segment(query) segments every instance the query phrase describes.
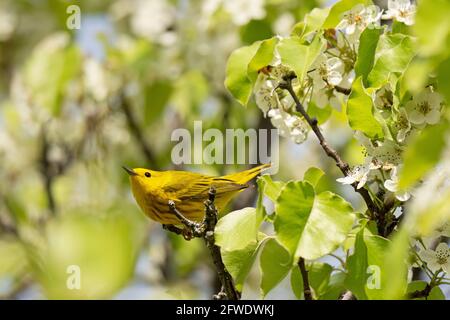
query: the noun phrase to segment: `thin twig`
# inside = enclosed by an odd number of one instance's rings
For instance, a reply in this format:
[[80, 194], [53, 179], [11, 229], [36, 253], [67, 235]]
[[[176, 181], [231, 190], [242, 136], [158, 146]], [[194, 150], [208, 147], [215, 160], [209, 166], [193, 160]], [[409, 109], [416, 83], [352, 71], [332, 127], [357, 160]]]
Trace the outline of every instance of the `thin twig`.
[[132, 112], [131, 107], [127, 98], [123, 94], [120, 98], [120, 105], [124, 113], [129, 127], [131, 132], [137, 141], [140, 148], [145, 156], [147, 161], [154, 166], [156, 165], [156, 160], [154, 155], [150, 147], [144, 137], [144, 135], [141, 129]]
[[[345, 176], [351, 175], [351, 170], [349, 165], [345, 162], [342, 159], [339, 155], [336, 150], [329, 146], [319, 128], [317, 119], [310, 117], [305, 110], [303, 106], [299, 100], [293, 88], [292, 83], [292, 79], [295, 78], [295, 74], [294, 76], [288, 76], [284, 78], [284, 81], [279, 84], [280, 88], [287, 90], [292, 97], [296, 105], [296, 110], [301, 113], [317, 137], [322, 148], [328, 156], [334, 160], [337, 166]], [[357, 183], [352, 184], [355, 191], [361, 195], [365, 202], [369, 211], [369, 215], [371, 219], [375, 219], [380, 211], [371, 198], [369, 192], [363, 188], [357, 189]]]
[[214, 231], [217, 221], [217, 210], [214, 204], [215, 196], [215, 189], [211, 188], [209, 192], [209, 199], [205, 201], [205, 218], [201, 224], [192, 221], [186, 218], [176, 207], [175, 202], [169, 200], [169, 208], [179, 219], [181, 223], [185, 226], [186, 230], [182, 230], [171, 225], [164, 226], [165, 229], [174, 233], [183, 235], [187, 239], [189, 239], [187, 235], [194, 237], [199, 237], [203, 238], [212, 258], [219, 279], [222, 287], [221, 292], [214, 296], [215, 299], [240, 300], [240, 294], [234, 285], [233, 279], [229, 272], [227, 271], [222, 259], [220, 248], [215, 243]]
[[303, 286], [304, 296], [305, 300], [313, 300], [311, 288], [309, 282], [308, 271], [307, 271], [305, 266], [305, 262], [304, 258], [299, 258], [298, 263], [298, 264], [301, 274], [303, 281]]

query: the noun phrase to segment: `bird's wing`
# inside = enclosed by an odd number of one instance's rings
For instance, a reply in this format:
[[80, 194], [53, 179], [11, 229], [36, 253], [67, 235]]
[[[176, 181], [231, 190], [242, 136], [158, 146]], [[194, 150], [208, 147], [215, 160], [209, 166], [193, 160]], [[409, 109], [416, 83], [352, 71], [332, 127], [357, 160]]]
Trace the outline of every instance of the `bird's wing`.
[[173, 190], [177, 190], [178, 198], [180, 200], [196, 200], [207, 199], [209, 191], [212, 186], [216, 191], [216, 195], [219, 195], [235, 191], [241, 190], [248, 187], [248, 185], [238, 184], [231, 180], [223, 178], [217, 177], [212, 178], [212, 177], [203, 176], [193, 180], [189, 183], [184, 182], [179, 184], [166, 187], [164, 191], [169, 193]]

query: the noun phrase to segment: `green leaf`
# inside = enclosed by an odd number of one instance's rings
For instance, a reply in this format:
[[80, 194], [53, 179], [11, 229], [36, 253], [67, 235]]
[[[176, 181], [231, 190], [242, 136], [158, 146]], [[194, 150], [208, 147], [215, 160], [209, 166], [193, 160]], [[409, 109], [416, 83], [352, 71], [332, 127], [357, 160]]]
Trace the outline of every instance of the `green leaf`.
[[304, 174], [303, 180], [308, 182], [314, 187], [316, 186], [319, 181], [325, 174], [320, 168], [312, 167], [311, 166]]
[[264, 297], [277, 285], [284, 279], [289, 272], [292, 266], [292, 258], [288, 251], [274, 239], [272, 238], [266, 242], [262, 251], [260, 259], [261, 277], [261, 292]]
[[414, 43], [411, 37], [401, 34], [385, 34], [380, 37], [378, 42], [375, 56], [375, 60], [373, 68], [369, 74], [367, 80], [370, 87], [379, 88], [387, 82], [389, 81], [392, 88], [395, 88], [398, 78], [404, 73], [415, 54], [415, 50]]
[[265, 187], [266, 189], [266, 184], [264, 180], [260, 178], [257, 179], [258, 191], [258, 196], [256, 210], [256, 224], [258, 229], [260, 227], [259, 226], [262, 222], [267, 214], [266, 210], [263, 204], [264, 195]]
[[324, 29], [335, 28], [339, 23], [342, 19], [344, 13], [350, 10], [359, 4], [367, 5], [372, 4], [372, 0], [342, 0], [335, 3], [332, 7], [327, 18], [324, 23], [322, 27]]
[[354, 219], [353, 210], [350, 204], [337, 195], [327, 191], [315, 195], [314, 189], [309, 182], [293, 181], [286, 184], [283, 188], [277, 200], [276, 207], [276, 217], [274, 223], [278, 241], [288, 249], [295, 261], [300, 257], [312, 260], [323, 256], [335, 250], [345, 239], [352, 226]]
[[262, 242], [252, 241], [247, 246], [243, 248], [238, 250], [229, 251], [221, 249], [221, 252], [224, 264], [231, 275], [238, 290], [242, 290], [243, 285], [251, 269], [258, 254], [258, 252]]
[[383, 29], [379, 28], [366, 28], [362, 33], [360, 37], [360, 43], [358, 51], [358, 55], [355, 66], [355, 72], [357, 78], [361, 76], [364, 83], [366, 83], [367, 77], [372, 69], [374, 64], [375, 58], [375, 54], [378, 42], [380, 36], [383, 32]]
[[276, 37], [270, 38], [272, 39], [265, 40], [260, 43], [259, 47], [254, 56], [251, 60], [248, 65], [247, 72], [249, 79], [253, 82], [255, 82], [258, 76], [258, 71], [264, 67], [268, 66], [272, 62], [274, 55], [274, 51], [276, 46], [278, 42], [278, 38]]
[[225, 86], [235, 98], [237, 100], [244, 106], [246, 106], [252, 94], [252, 83], [247, 74], [248, 66], [259, 48], [260, 42], [256, 42], [249, 46], [242, 47], [232, 52], [228, 60], [226, 72]]
[[319, 298], [326, 292], [330, 278], [333, 268], [329, 264], [318, 262], [314, 262], [307, 267], [310, 285], [313, 289], [315, 297]]
[[357, 233], [355, 243], [354, 249], [354, 253], [348, 258], [347, 263], [348, 274], [345, 280], [345, 284], [348, 289], [356, 296], [358, 300], [363, 300], [367, 299], [365, 288], [368, 274], [367, 273], [368, 260], [367, 255], [367, 249], [366, 245], [364, 241], [364, 228]]
[[301, 275], [301, 273], [298, 266], [294, 266], [291, 271], [290, 283], [291, 285], [292, 290], [297, 299], [302, 299], [304, 298], [303, 279]]
[[404, 167], [400, 174], [399, 187], [401, 189], [406, 189], [413, 185], [417, 181], [425, 175], [428, 171], [432, 169], [439, 160], [446, 144], [447, 137], [449, 126], [447, 122], [436, 125], [427, 127], [412, 140], [409, 145], [404, 154]]
[[300, 38], [296, 37], [285, 38], [281, 40], [277, 47], [279, 53], [283, 64], [291, 68], [296, 74], [299, 79], [303, 79], [313, 63], [325, 45], [324, 40], [320, 37], [316, 36], [312, 43], [308, 45], [303, 44]]
[[[331, 274], [333, 269], [329, 264], [318, 262], [314, 262], [306, 266], [308, 273], [308, 277], [310, 285], [313, 290], [315, 298], [318, 299], [327, 292]], [[304, 295], [303, 282], [300, 271], [297, 265], [292, 268], [291, 275], [291, 286], [293, 291], [295, 295], [298, 299], [302, 299]]]
[[448, 45], [450, 30], [450, 21], [448, 18], [448, 14], [450, 11], [450, 2], [447, 0], [435, 0], [433, 1], [419, 1], [415, 20], [415, 24], [413, 27], [415, 35], [418, 37], [419, 50], [422, 55], [428, 56], [444, 54], [449, 54], [450, 52]]
[[388, 248], [383, 248], [384, 252], [385, 252], [381, 270], [381, 274], [382, 278], [381, 287], [379, 291], [379, 295], [374, 296], [377, 299], [384, 299], [388, 300], [397, 299], [403, 299], [407, 288], [407, 280], [408, 268], [407, 264], [409, 253], [410, 240], [409, 235], [405, 228], [403, 228], [394, 234], [392, 241], [389, 244]]
[[261, 180], [264, 184], [264, 194], [270, 199], [274, 202], [275, 202], [279, 195], [283, 186], [285, 185], [285, 183], [280, 181], [273, 181], [269, 175], [264, 175], [258, 178], [258, 180]]
[[343, 272], [338, 272], [331, 275], [326, 291], [319, 297], [319, 300], [338, 300], [338, 299], [346, 290], [344, 283], [345, 277], [346, 279], [346, 274]]
[[295, 25], [291, 34], [292, 36], [296, 36], [302, 38], [320, 29], [323, 24], [328, 16], [331, 8], [314, 8], [310, 13], [306, 14], [304, 20], [300, 22]]
[[379, 122], [375, 118], [373, 114], [373, 105], [371, 97], [366, 93], [363, 84], [362, 78], [360, 77], [354, 81], [347, 105], [347, 115], [350, 127], [355, 130], [358, 130], [362, 132], [371, 139], [379, 139], [383, 137], [383, 129]]
[[444, 61], [440, 63], [440, 64], [437, 68], [437, 72], [438, 90], [440, 94], [444, 95], [445, 98], [448, 103], [450, 102], [450, 90], [447, 89], [450, 88], [450, 58], [449, 58]]
[[256, 208], [248, 207], [231, 212], [219, 219], [215, 229], [215, 234], [216, 244], [224, 250], [231, 251], [237, 250], [245, 248], [248, 244], [257, 240], [257, 231], [259, 227], [256, 224]]
[[355, 241], [354, 252], [347, 260], [348, 273], [345, 280], [346, 287], [354, 293], [358, 300], [371, 299], [382, 299], [384, 294], [381, 288], [386, 287], [383, 281], [383, 274], [388, 272], [384, 269], [386, 254], [390, 242], [386, 239], [377, 235], [373, 235], [364, 224], [362, 229], [357, 233]]
[[159, 118], [163, 111], [171, 96], [172, 90], [172, 85], [170, 81], [156, 81], [145, 88], [144, 95], [144, 121], [145, 125], [149, 125]]

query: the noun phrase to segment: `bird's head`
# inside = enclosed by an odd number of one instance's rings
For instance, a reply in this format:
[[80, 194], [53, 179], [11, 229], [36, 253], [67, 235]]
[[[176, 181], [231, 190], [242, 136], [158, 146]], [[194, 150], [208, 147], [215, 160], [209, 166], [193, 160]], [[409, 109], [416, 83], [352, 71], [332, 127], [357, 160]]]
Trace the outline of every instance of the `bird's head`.
[[132, 169], [125, 167], [122, 168], [127, 172], [130, 177], [130, 181], [132, 186], [133, 192], [146, 193], [152, 192], [153, 189], [158, 188], [161, 180], [161, 172], [155, 171], [149, 169], [141, 168], [134, 168]]

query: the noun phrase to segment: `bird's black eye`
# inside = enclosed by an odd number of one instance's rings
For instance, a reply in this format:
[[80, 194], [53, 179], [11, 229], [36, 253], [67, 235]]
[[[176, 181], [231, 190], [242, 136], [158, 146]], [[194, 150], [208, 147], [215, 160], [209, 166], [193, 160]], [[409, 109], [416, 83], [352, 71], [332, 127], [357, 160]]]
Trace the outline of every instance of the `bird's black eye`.
[[145, 176], [149, 178], [150, 176], [151, 178], [151, 176], [150, 172], [145, 172]]

